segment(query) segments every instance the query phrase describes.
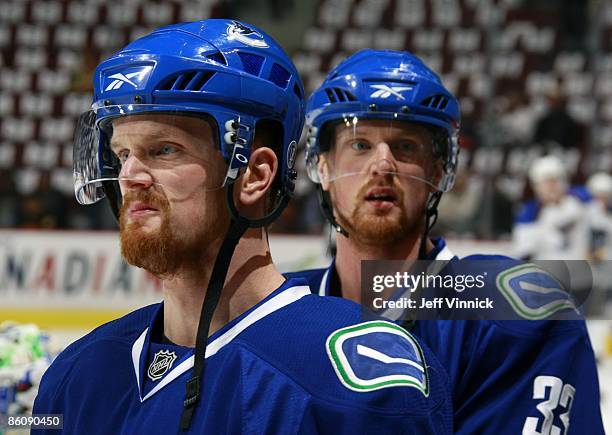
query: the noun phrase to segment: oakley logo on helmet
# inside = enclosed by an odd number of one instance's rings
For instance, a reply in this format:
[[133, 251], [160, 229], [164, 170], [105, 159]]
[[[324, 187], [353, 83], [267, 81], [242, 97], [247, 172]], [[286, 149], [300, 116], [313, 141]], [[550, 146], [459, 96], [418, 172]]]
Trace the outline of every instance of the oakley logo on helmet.
[[126, 83], [137, 89], [142, 87], [152, 69], [152, 66], [141, 66], [143, 65], [110, 75], [106, 78], [113, 80], [105, 87], [104, 91], [106, 92], [119, 89]]
[[401, 92], [414, 89], [412, 86], [389, 86], [381, 84], [370, 85], [370, 87], [377, 90], [371, 94], [369, 98], [378, 98], [387, 99], [392, 95], [396, 96], [399, 100], [404, 100], [405, 98], [401, 93]]
[[287, 151], [287, 166], [290, 170], [294, 167], [296, 154], [297, 146], [296, 142], [294, 139], [289, 145]]
[[232, 40], [235, 39], [242, 43], [253, 47], [264, 48], [268, 48], [268, 45], [261, 34], [255, 30], [248, 27], [236, 21], [232, 21], [232, 23], [228, 27], [228, 39]]

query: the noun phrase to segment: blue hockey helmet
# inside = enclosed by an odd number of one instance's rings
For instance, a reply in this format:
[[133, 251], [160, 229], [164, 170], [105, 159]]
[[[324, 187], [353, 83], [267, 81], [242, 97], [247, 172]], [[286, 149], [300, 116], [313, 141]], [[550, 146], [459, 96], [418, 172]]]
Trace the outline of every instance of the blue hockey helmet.
[[293, 168], [297, 143], [303, 126], [304, 110], [304, 90], [296, 69], [284, 50], [269, 36], [255, 27], [235, 20], [211, 19], [162, 27], [133, 42], [100, 64], [94, 73], [94, 101], [91, 109], [81, 116], [75, 135], [74, 164], [75, 195], [81, 204], [90, 204], [108, 196], [116, 215], [121, 204], [121, 197], [117, 183], [120, 166], [109, 147], [112, 120], [122, 116], [147, 113], [201, 115], [214, 121], [219, 150], [228, 165], [226, 177], [219, 184], [226, 185], [235, 181], [241, 169], [247, 165], [257, 123], [262, 120], [274, 121], [282, 138], [282, 148], [279, 153], [278, 198], [288, 198], [292, 192], [296, 174]]
[[458, 155], [459, 105], [457, 99], [445, 88], [437, 74], [430, 69], [417, 57], [407, 52], [401, 51], [364, 49], [349, 57], [334, 68], [322, 84], [307, 101], [306, 118], [308, 134], [306, 156], [309, 177], [315, 182], [322, 182], [317, 167], [320, 154], [328, 151], [331, 144], [330, 127], [339, 123], [355, 125], [358, 119], [377, 119], [393, 121], [418, 123], [443, 133], [434, 135], [434, 155], [443, 159], [443, 174], [434, 187], [441, 192], [450, 190], [454, 182]]

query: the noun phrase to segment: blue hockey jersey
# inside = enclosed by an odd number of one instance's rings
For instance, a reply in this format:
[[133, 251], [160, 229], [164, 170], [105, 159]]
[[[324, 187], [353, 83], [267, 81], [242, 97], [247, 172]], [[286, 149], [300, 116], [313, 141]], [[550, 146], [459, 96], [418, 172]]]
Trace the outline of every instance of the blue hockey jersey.
[[[449, 374], [453, 391], [454, 424], [456, 434], [603, 434], [598, 381], [595, 359], [584, 320], [416, 320], [411, 329], [436, 355]], [[329, 285], [335, 272], [333, 262], [329, 268], [291, 273], [287, 276], [306, 278], [319, 295], [332, 295], [338, 292]], [[486, 265], [497, 263], [501, 269], [488, 271], [487, 291], [500, 292], [495, 280], [507, 268], [518, 263], [503, 257], [478, 255], [464, 258], [489, 260]], [[442, 239], [437, 239], [429, 259], [452, 261], [451, 272], [461, 273], [461, 261], [453, 255]], [[505, 302], [505, 297], [496, 297], [498, 301]], [[504, 261], [491, 261], [502, 257]]]
[[[339, 299], [315, 297], [303, 280], [288, 280], [265, 299], [209, 337], [202, 395], [190, 427], [190, 433], [230, 434], [368, 434], [375, 433], [452, 434], [452, 411], [448, 377], [430, 350], [396, 324], [379, 320], [360, 323], [361, 311], [357, 304]], [[178, 434], [186, 383], [194, 362], [193, 349], [153, 340], [160, 334], [153, 332], [163, 315], [162, 304], [149, 306], [102, 326], [70, 346], [59, 355], [44, 376], [34, 406], [34, 413], [64, 414], [64, 434]]]

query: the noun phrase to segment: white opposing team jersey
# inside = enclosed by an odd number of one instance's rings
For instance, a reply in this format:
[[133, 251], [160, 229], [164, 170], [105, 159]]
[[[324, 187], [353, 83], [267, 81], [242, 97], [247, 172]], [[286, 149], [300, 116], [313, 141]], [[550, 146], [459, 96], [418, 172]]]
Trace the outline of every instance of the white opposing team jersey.
[[582, 260], [587, 258], [589, 252], [590, 238], [590, 232], [587, 209], [584, 203], [574, 196], [566, 195], [558, 204], [550, 205], [538, 205], [531, 219], [519, 219], [513, 231], [513, 255], [520, 258], [527, 257], [540, 260]]

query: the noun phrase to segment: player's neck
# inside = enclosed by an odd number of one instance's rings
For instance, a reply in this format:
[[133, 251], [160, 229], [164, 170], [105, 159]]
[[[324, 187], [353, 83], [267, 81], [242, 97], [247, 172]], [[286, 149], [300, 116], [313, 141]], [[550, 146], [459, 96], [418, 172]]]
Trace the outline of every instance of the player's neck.
[[[402, 260], [409, 261], [418, 259], [420, 245], [422, 237], [421, 233], [394, 243], [386, 245], [370, 245], [359, 243], [349, 237], [337, 236], [337, 251], [335, 261], [335, 266], [341, 285], [342, 296], [359, 303], [361, 300], [361, 260]], [[433, 243], [428, 239], [426, 241], [426, 252], [430, 252], [434, 247]]]
[[[247, 232], [240, 241], [230, 264], [222, 295], [212, 320], [209, 335], [252, 307], [281, 285], [285, 278], [277, 270], [272, 262], [266, 237], [261, 235], [262, 229], [252, 229]], [[216, 255], [219, 249], [218, 245], [214, 250], [214, 256], [208, 255], [198, 269], [184, 271], [169, 279], [164, 280], [164, 332], [169, 339], [177, 344], [194, 347], [195, 339], [202, 305]]]

